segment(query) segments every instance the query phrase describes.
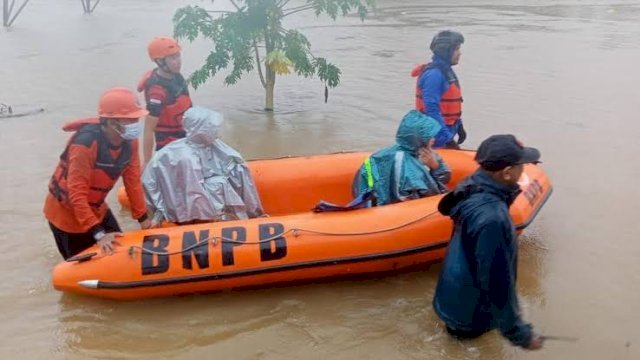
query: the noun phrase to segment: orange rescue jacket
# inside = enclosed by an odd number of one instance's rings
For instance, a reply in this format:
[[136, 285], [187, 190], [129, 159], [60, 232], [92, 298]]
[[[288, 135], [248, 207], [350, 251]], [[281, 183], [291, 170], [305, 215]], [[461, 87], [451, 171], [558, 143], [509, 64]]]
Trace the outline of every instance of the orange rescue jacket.
[[142, 188], [137, 140], [123, 142], [120, 147], [115, 148], [108, 142], [101, 129], [98, 119], [91, 118], [78, 120], [64, 126], [64, 131], [75, 131], [62, 154], [49, 184], [49, 192], [45, 201], [44, 214], [48, 221], [61, 230], [71, 233], [84, 233], [101, 223], [108, 209], [105, 199], [121, 175], [128, 195], [132, 200], [132, 215], [134, 219], [139, 219], [146, 215], [146, 207]]
[[152, 103], [156, 102], [163, 108], [158, 116], [158, 123], [155, 130], [156, 151], [160, 149], [169, 143], [175, 140], [186, 136], [183, 126], [183, 115], [192, 105], [186, 82], [180, 74], [176, 74], [176, 78], [172, 79], [165, 78], [157, 74], [157, 69], [145, 73], [137, 88], [139, 92], [144, 92], [147, 103]]
[[[445, 69], [438, 67], [438, 69], [442, 72], [449, 84], [447, 91], [442, 95], [440, 103], [440, 110], [445, 124], [450, 126], [455, 124], [457, 120], [461, 118], [462, 112], [462, 105], [463, 99], [460, 85], [457, 77], [454, 72], [449, 69]], [[425, 64], [413, 71], [412, 75], [417, 76], [416, 89], [415, 93], [416, 101], [416, 109], [426, 114], [426, 106], [423, 99], [423, 90], [420, 84], [420, 78], [423, 72], [434, 67], [430, 62], [429, 64]]]

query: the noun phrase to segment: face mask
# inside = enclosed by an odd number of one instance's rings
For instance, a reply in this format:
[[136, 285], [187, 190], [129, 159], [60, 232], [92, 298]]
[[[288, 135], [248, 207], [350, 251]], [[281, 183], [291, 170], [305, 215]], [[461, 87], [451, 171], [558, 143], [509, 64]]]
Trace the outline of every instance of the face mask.
[[117, 130], [115, 131], [120, 135], [123, 140], [133, 140], [139, 138], [141, 131], [140, 123], [132, 123], [134, 124], [123, 125], [124, 130], [125, 131], [121, 132]]

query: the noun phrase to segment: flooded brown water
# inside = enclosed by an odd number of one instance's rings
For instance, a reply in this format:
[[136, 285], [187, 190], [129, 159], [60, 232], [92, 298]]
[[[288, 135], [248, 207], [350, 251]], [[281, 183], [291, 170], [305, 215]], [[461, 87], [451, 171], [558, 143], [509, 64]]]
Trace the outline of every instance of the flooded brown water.
[[[150, 37], [170, 33], [173, 10], [189, 1], [114, 0], [101, 3], [93, 15], [85, 16], [78, 1], [33, 0], [9, 31], [0, 30], [0, 102], [41, 105], [47, 111], [35, 116], [0, 120], [0, 275], [0, 358], [49, 359], [111, 358], [348, 359], [636, 359], [640, 357], [640, 263], [639, 223], [640, 135], [638, 87], [640, 83], [640, 1], [516, 1], [465, 1], [378, 0], [378, 11], [363, 23], [353, 17], [332, 22], [306, 13], [289, 23], [309, 36], [316, 55], [328, 57], [343, 68], [342, 86], [330, 92], [329, 104], [323, 102], [323, 86], [319, 81], [288, 77], [278, 79], [275, 115], [262, 115], [263, 95], [255, 74], [228, 88], [217, 78], [193, 93], [194, 103], [220, 110], [226, 115], [224, 139], [250, 158], [374, 149], [391, 143], [400, 117], [412, 106], [414, 80], [408, 76], [413, 65], [426, 61], [428, 40], [438, 29], [453, 28], [465, 33], [462, 61], [457, 69], [465, 94], [465, 123], [469, 134], [468, 147], [473, 148], [488, 134], [510, 132], [542, 150], [544, 165], [555, 185], [555, 194], [522, 239], [518, 285], [525, 316], [543, 333], [580, 337], [577, 343], [548, 342], [543, 351], [532, 353], [513, 348], [495, 332], [471, 342], [460, 343], [446, 336], [430, 305], [439, 268], [360, 281], [348, 281], [123, 303], [62, 294], [51, 288], [50, 271], [61, 259], [41, 212], [47, 182], [67, 138], [59, 126], [69, 119], [93, 115], [101, 90], [118, 85], [134, 87], [142, 73], [150, 68], [145, 48]], [[202, 62], [207, 43], [185, 45], [183, 70], [188, 74]], [[136, 227], [124, 212], [118, 217], [125, 228]], [[112, 194], [112, 208], [119, 208]]]

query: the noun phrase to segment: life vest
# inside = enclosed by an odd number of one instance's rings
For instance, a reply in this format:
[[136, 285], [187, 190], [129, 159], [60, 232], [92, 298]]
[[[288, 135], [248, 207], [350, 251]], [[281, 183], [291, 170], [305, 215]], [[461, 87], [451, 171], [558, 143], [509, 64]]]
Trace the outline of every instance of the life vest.
[[138, 86], [138, 92], [144, 91], [146, 100], [149, 101], [148, 91], [152, 86], [157, 85], [163, 88], [166, 93], [166, 97], [163, 103], [163, 109], [159, 116], [159, 120], [155, 130], [156, 151], [160, 149], [169, 143], [175, 140], [186, 136], [183, 126], [183, 115], [192, 105], [187, 85], [182, 75], [176, 74], [177, 79], [168, 79], [157, 74], [157, 68], [146, 73]]
[[440, 109], [445, 124], [450, 126], [455, 124], [457, 120], [461, 118], [462, 112], [462, 105], [463, 99], [460, 85], [457, 77], [454, 71], [450, 68], [429, 63], [430, 64], [424, 64], [416, 68], [412, 73], [412, 75], [417, 77], [415, 96], [416, 109], [424, 113], [427, 111], [423, 98], [423, 93], [420, 82], [420, 77], [427, 69], [438, 68], [446, 78], [449, 84], [447, 91], [441, 96]]
[[69, 147], [73, 144], [85, 146], [89, 149], [97, 141], [97, 149], [96, 160], [90, 173], [89, 180], [90, 187], [87, 195], [89, 204], [92, 208], [100, 208], [104, 202], [108, 193], [113, 187], [131, 159], [132, 152], [130, 142], [124, 141], [121, 146], [121, 150], [117, 159], [113, 159], [108, 141], [101, 131], [98, 119], [83, 119], [64, 125], [63, 130], [68, 131], [76, 131], [69, 141], [64, 151], [60, 156], [60, 160], [49, 183], [49, 192], [61, 203], [69, 203], [69, 193], [67, 183]]

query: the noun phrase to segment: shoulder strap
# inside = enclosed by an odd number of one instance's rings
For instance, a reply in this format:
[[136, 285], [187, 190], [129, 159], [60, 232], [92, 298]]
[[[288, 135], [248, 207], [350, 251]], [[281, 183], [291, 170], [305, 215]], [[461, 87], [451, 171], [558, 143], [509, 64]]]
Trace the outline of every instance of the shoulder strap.
[[442, 64], [438, 64], [430, 63], [425, 67], [425, 70], [434, 68], [439, 70], [450, 84], [453, 83], [460, 87], [459, 81], [456, 74], [455, 73], [451, 67], [447, 67]]
[[[83, 123], [85, 124], [77, 124], [77, 131], [72, 135], [60, 157], [61, 160], [66, 161], [67, 159], [69, 148], [72, 144], [80, 144], [85, 146], [90, 147], [92, 143], [98, 139], [100, 130], [99, 124]], [[65, 131], [71, 131], [70, 129]]]
[[62, 128], [64, 132], [75, 132], [79, 130], [85, 125], [98, 125], [99, 123], [99, 119], [97, 118], [82, 118], [80, 119], [72, 120], [65, 123]]
[[165, 78], [157, 74], [155, 69], [150, 76], [146, 81], [144, 91], [148, 90], [151, 86], [156, 85], [160, 86], [167, 92], [169, 96], [174, 97], [174, 98], [178, 96], [184, 91], [187, 86], [185, 81], [181, 74], [176, 74], [174, 78], [170, 79]]
[[349, 203], [343, 206], [331, 203], [321, 200], [312, 210], [315, 212], [325, 212], [348, 211], [363, 208], [369, 207], [370, 202], [374, 207], [376, 199], [374, 191], [370, 189], [362, 193]]

